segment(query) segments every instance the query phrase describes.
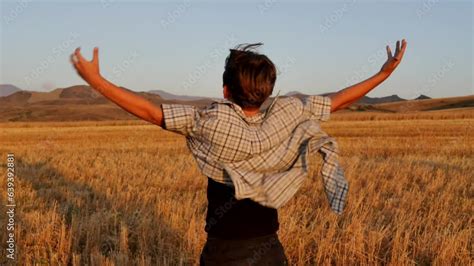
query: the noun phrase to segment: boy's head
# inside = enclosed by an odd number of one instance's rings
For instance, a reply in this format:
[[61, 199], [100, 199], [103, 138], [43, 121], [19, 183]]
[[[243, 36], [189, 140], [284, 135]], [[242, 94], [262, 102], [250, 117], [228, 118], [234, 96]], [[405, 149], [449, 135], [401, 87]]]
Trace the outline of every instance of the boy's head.
[[276, 68], [272, 61], [267, 56], [258, 53], [252, 50], [262, 45], [262, 43], [256, 43], [254, 44], [241, 44], [233, 49], [230, 49], [230, 53], [226, 59], [225, 64], [225, 70], [223, 74], [224, 97], [230, 99], [241, 107], [247, 109], [252, 109], [259, 108], [261, 105], [272, 93], [276, 79]]

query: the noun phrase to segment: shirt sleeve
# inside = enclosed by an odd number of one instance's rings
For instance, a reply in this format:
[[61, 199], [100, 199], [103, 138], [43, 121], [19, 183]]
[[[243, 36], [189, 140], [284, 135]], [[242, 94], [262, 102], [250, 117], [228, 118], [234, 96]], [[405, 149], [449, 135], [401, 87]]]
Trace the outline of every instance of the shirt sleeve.
[[313, 95], [308, 95], [310, 96], [306, 96], [302, 99], [305, 112], [312, 119], [314, 119], [322, 121], [328, 121], [330, 117], [331, 109], [331, 100], [332, 99], [327, 96]]
[[191, 134], [194, 130], [196, 124], [196, 120], [197, 114], [195, 106], [182, 104], [161, 104], [163, 112], [164, 129], [187, 136]]

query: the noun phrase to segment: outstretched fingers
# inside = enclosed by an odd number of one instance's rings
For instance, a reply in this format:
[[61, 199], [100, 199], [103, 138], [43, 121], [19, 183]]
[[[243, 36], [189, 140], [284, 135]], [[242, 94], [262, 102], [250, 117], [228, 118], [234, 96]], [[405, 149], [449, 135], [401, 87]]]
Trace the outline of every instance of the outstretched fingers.
[[[405, 51], [407, 43], [405, 39], [403, 39], [402, 42], [401, 48], [399, 48], [397, 53], [395, 55], [395, 59], [399, 61], [401, 60]], [[397, 46], [398, 44], [400, 42], [397, 42]]]
[[95, 47], [93, 51], [93, 57], [92, 62], [99, 64], [98, 63], [98, 47]]
[[387, 45], [386, 48], [388, 59], [392, 58], [393, 57], [392, 54], [391, 49], [389, 45]]
[[80, 62], [86, 61], [84, 57], [81, 55], [80, 51], [80, 47], [79, 47], [75, 49], [74, 55], [76, 56], [77, 62], [78, 63], [82, 63]]
[[77, 63], [76, 60], [75, 55], [73, 54], [71, 54], [70, 57], [70, 61], [75, 67]]
[[70, 56], [70, 60], [76, 70], [78, 70], [80, 67], [79, 60], [76, 55], [77, 54], [73, 53]]

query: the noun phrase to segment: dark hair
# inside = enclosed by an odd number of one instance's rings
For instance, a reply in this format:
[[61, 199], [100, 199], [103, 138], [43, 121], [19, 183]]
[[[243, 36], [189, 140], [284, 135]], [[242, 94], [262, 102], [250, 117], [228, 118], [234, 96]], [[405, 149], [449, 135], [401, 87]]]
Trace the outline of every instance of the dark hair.
[[260, 107], [263, 102], [272, 94], [276, 78], [276, 68], [272, 61], [266, 56], [251, 50], [262, 45], [262, 43], [255, 43], [253, 44], [241, 44], [230, 50], [230, 53], [227, 57], [225, 63], [225, 70], [223, 74], [223, 85], [227, 85], [230, 97], [234, 102], [243, 108], [254, 107]]

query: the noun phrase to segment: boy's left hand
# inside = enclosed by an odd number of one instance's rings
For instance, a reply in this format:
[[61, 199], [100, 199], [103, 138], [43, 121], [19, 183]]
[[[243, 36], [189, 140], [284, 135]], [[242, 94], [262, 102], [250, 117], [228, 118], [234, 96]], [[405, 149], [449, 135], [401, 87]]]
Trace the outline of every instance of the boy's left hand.
[[386, 50], [387, 48], [387, 52], [388, 58], [386, 62], [385, 62], [380, 71], [381, 73], [389, 75], [394, 71], [401, 61], [403, 57], [406, 47], [407, 42], [403, 38], [401, 48], [400, 45], [400, 41], [397, 41], [395, 54], [393, 57], [391, 51], [390, 46], [387, 45]]
[[93, 51], [93, 59], [90, 61], [85, 60], [80, 53], [80, 48], [78, 47], [72, 55], [70, 56], [71, 62], [79, 75], [88, 83], [91, 81], [100, 77], [99, 63], [98, 56], [98, 47], [95, 47]]

